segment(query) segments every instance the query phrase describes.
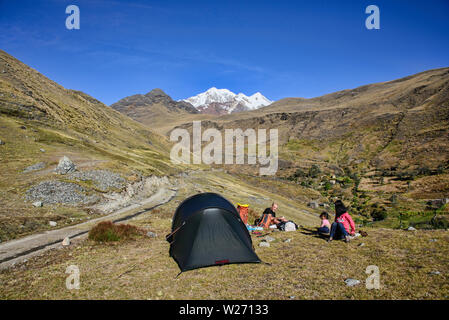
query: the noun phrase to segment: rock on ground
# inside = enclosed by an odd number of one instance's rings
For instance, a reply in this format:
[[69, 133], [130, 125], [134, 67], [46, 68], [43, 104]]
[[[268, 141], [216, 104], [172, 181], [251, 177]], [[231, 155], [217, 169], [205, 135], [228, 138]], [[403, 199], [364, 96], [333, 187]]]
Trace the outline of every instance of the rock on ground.
[[147, 238], [148, 237], [153, 238], [157, 237], [157, 234], [153, 232], [149, 231], [146, 233]]
[[63, 239], [65, 240], [62, 241], [62, 245], [65, 246], [71, 245], [69, 244], [71, 243], [69, 237], [67, 237]]
[[97, 195], [87, 196], [84, 194], [85, 190], [80, 186], [73, 183], [64, 182], [56, 180], [51, 180], [47, 181], [44, 181], [26, 191], [26, 199], [29, 201], [42, 201], [48, 204], [58, 204], [56, 203], [73, 205], [84, 204], [89, 204], [98, 202], [99, 198]]
[[266, 242], [267, 241], [263, 241], [259, 243], [259, 246], [262, 247], [270, 247], [270, 243]]
[[125, 184], [125, 179], [118, 174], [107, 170], [89, 170], [91, 171], [75, 172], [70, 175], [70, 179], [82, 181], [92, 181], [95, 183], [96, 187], [105, 192], [111, 189], [120, 189], [124, 188]]
[[57, 226], [57, 222], [53, 221], [49, 221], [49, 225], [53, 227]]
[[46, 165], [45, 162], [41, 162], [37, 163], [28, 167], [23, 170], [23, 173], [26, 173], [38, 170], [45, 168]]
[[319, 206], [318, 202], [314, 201], [312, 201], [308, 203], [307, 206], [313, 209], [318, 209], [319, 207]]
[[74, 163], [66, 156], [62, 157], [59, 162], [57, 167], [56, 167], [55, 171], [60, 174], [65, 174], [70, 173], [76, 171], [76, 167]]
[[42, 207], [43, 205], [42, 201], [37, 201], [33, 203], [33, 206], [36, 207]]
[[347, 279], [343, 282], [345, 282], [347, 286], [354, 286], [360, 284], [360, 280], [354, 279]]

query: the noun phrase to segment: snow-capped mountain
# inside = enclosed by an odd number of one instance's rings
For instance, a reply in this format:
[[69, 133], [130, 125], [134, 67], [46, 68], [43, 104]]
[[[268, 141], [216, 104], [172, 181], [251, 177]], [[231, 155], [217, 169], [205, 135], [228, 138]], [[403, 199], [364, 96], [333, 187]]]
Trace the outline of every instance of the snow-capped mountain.
[[195, 96], [182, 100], [190, 103], [202, 113], [217, 114], [227, 114], [244, 111], [253, 110], [266, 106], [273, 103], [259, 92], [247, 97], [244, 93], [236, 94], [226, 89], [218, 89], [214, 87], [206, 91]]

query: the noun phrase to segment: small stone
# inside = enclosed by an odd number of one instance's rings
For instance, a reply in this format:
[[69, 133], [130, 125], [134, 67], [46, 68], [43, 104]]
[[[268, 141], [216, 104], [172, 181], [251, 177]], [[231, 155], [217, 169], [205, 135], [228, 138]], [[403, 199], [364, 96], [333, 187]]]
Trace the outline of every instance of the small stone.
[[53, 227], [57, 226], [57, 222], [53, 221], [49, 221], [49, 225]]
[[284, 243], [289, 243], [293, 240], [290, 238], [285, 240], [284, 239]]
[[433, 271], [428, 273], [431, 275], [438, 275], [442, 274], [438, 271]]
[[37, 201], [33, 203], [33, 206], [36, 207], [42, 207], [43, 205], [42, 201]]
[[409, 231], [417, 231], [417, 229], [411, 226], [408, 228], [406, 229]]
[[41, 148], [40, 151], [40, 152], [45, 153], [46, 151], [46, 150]]
[[349, 278], [344, 281], [345, 282], [347, 286], [352, 286], [350, 287], [360, 284], [360, 281], [356, 279], [353, 279]]
[[295, 299], [295, 296], [293, 295], [288, 297], [291, 299]]
[[270, 236], [265, 236], [264, 239], [266, 242], [271, 242], [275, 240], [276, 239]]
[[157, 234], [153, 232], [149, 231], [146, 233], [147, 238], [148, 237], [153, 238], [157, 237]]
[[62, 241], [62, 245], [65, 246], [66, 246], [70, 245], [70, 241], [69, 237], [68, 237], [64, 238], [64, 240]]
[[307, 206], [313, 209], [318, 209], [319, 207], [319, 206], [318, 202], [314, 201], [312, 201], [308, 203]]
[[270, 247], [270, 243], [266, 242], [267, 241], [263, 241], [259, 243], [259, 247]]
[[438, 240], [436, 239], [431, 239], [428, 241], [432, 242], [436, 242]]

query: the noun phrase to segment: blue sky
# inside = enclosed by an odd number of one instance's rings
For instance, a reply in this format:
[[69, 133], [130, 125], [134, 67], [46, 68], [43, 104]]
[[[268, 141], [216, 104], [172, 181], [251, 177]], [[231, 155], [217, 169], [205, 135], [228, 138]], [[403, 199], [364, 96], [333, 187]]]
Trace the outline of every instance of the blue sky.
[[[449, 66], [449, 0], [409, 1], [392, 0], [384, 1], [318, 1], [224, 1], [181, 1], [57, 0], [0, 0], [0, 48], [67, 88], [83, 91], [109, 105], [126, 96], [147, 92], [154, 88], [160, 88], [175, 99], [186, 98], [204, 91], [211, 87], [226, 88], [236, 93], [242, 92], [249, 95], [259, 91], [270, 99], [277, 100], [286, 97], [313, 97], [366, 84], [391, 80], [426, 70]], [[372, 3], [380, 8], [380, 30], [365, 29], [365, 8]], [[65, 8], [72, 3], [80, 8], [80, 30], [68, 30], [65, 26], [66, 17]]]

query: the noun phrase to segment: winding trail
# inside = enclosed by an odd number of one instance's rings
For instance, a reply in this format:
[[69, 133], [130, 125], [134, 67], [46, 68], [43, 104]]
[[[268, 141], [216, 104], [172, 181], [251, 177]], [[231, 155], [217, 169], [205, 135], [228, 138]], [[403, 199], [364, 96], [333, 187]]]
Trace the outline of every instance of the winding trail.
[[110, 214], [94, 219], [75, 225], [31, 235], [23, 238], [6, 242], [0, 244], [0, 269], [4, 269], [21, 262], [33, 256], [38, 255], [45, 251], [53, 248], [62, 247], [62, 240], [68, 236], [71, 240], [79, 238], [86, 237], [92, 226], [99, 222], [107, 220], [113, 220], [113, 222], [120, 222], [125, 221], [152, 210], [157, 207], [171, 201], [178, 191], [176, 189], [163, 187], [149, 198], [116, 211]]

